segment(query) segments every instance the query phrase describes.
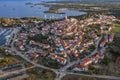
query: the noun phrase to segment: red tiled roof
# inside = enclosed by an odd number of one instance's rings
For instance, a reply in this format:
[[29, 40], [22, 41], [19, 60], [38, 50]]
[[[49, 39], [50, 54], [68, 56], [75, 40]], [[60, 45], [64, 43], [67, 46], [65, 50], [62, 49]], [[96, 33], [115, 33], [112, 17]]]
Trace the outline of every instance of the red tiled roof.
[[51, 52], [50, 57], [52, 57], [56, 58], [58, 56], [54, 53], [52, 53]]
[[39, 53], [43, 56], [46, 56], [47, 54], [47, 52], [46, 52]]
[[81, 68], [88, 68], [88, 64], [87, 66], [79, 64], [74, 67]]
[[88, 58], [84, 59], [83, 63], [85, 63], [91, 61], [91, 58]]
[[55, 59], [61, 60], [59, 61], [65, 62], [66, 60], [67, 59], [59, 56]]
[[108, 41], [108, 39], [104, 39], [101, 43], [103, 45], [105, 45]]

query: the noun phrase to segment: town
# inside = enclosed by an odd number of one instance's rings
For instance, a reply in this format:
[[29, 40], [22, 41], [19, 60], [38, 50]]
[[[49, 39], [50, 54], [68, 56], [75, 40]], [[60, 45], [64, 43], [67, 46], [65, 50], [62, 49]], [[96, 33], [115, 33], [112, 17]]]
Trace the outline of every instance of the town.
[[[103, 58], [104, 56], [104, 50], [103, 52], [101, 49], [108, 45], [105, 44], [112, 42], [114, 37], [114, 33], [110, 33], [110, 31], [112, 28], [111, 23], [112, 25], [112, 21], [116, 20], [115, 17], [111, 16], [100, 15], [96, 15], [89, 18], [89, 19], [78, 21], [75, 19], [74, 18], [68, 19], [67, 18], [63, 20], [54, 22], [55, 23], [49, 24], [43, 24], [40, 26], [39, 27], [36, 23], [35, 25], [30, 27], [31, 26], [22, 25], [24, 29], [17, 33], [16, 37], [13, 44], [14, 44], [15, 49], [16, 49], [19, 51], [25, 51], [24, 55], [30, 59], [34, 61], [39, 61], [39, 56], [46, 57], [49, 59], [57, 61], [61, 66], [62, 67], [67, 64], [74, 60], [85, 58], [85, 56], [90, 56], [83, 60], [83, 63], [85, 59], [85, 63], [87, 63], [98, 62], [98, 60]], [[89, 26], [93, 24], [94, 25], [99, 25], [97, 26]], [[90, 58], [88, 58], [92, 56], [94, 57]], [[98, 52], [100, 49], [101, 51], [99, 52]], [[92, 58], [94, 59], [92, 62]], [[99, 50], [96, 50], [97, 49]]]
[[[14, 53], [22, 58], [35, 66], [50, 70], [54, 72], [59, 75], [57, 79], [55, 80], [59, 80], [58, 78], [62, 78], [64, 75], [68, 74], [67, 70], [74, 73], [79, 72], [89, 72], [89, 65], [92, 64], [97, 64], [101, 62], [104, 58], [104, 54], [106, 54], [106, 50], [111, 42], [113, 41], [114, 37], [114, 33], [110, 31], [114, 28], [111, 24], [115, 21], [119, 21], [118, 19], [113, 16], [112, 16], [96, 14], [92, 16], [91, 16], [86, 19], [80, 21], [74, 18], [68, 18], [67, 15], [64, 19], [55, 21], [51, 23], [47, 23], [36, 21], [35, 21], [30, 24], [21, 24], [21, 26], [16, 28], [13, 28], [13, 31], [10, 36], [14, 37], [12, 39], [8, 38], [6, 43], [3, 47], [14, 52]], [[22, 67], [18, 69], [24, 68], [21, 66], [25, 65], [20, 63], [18, 67]], [[4, 71], [8, 68], [6, 66], [6, 68], [2, 70]]]

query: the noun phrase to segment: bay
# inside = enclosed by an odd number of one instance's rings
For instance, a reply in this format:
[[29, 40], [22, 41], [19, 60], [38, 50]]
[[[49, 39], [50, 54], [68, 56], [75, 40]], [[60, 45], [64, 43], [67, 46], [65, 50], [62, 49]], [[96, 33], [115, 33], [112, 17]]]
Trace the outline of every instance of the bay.
[[[29, 5], [24, 5], [29, 2], [31, 1], [0, 1], [0, 17], [17, 18], [15, 17], [19, 18], [26, 17], [33, 17], [48, 18], [46, 19], [53, 18], [62, 18], [66, 16], [74, 16], [86, 14], [86, 12], [74, 11], [75, 10], [63, 9], [59, 11], [64, 13], [66, 14], [59, 14], [49, 13], [45, 13], [43, 12], [49, 10], [49, 7], [45, 7], [44, 5], [39, 5], [35, 6]], [[34, 4], [37, 3], [41, 3], [41, 1], [32, 1], [30, 2]]]

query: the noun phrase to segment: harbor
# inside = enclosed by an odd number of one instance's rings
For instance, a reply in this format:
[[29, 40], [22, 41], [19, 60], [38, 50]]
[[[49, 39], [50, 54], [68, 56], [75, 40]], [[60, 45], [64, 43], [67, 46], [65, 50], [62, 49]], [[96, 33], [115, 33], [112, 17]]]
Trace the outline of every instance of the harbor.
[[10, 39], [14, 33], [14, 29], [10, 28], [2, 29], [1, 27], [0, 32], [0, 46], [3, 46], [8, 44], [9, 42], [10, 44], [11, 39]]

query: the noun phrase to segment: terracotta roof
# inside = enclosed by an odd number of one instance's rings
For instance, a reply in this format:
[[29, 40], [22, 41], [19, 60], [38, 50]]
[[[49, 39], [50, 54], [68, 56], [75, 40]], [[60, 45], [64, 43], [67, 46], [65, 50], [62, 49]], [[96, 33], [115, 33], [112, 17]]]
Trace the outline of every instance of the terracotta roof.
[[95, 61], [98, 61], [101, 56], [102, 58], [103, 54], [101, 53], [97, 53], [94, 57], [93, 55], [93, 59], [95, 59]]
[[56, 59], [61, 61], [64, 62], [66, 61], [66, 58], [65, 58], [58, 56]]
[[85, 58], [83, 62], [85, 63], [91, 61], [91, 58], [86, 58], [86, 60]]
[[50, 57], [52, 57], [56, 58], [58, 56], [54, 53], [52, 53], [51, 52]]
[[112, 33], [109, 38], [113, 39], [114, 37], [114, 33]]
[[88, 43], [87, 41], [85, 45], [87, 46], [93, 43], [93, 40], [89, 40]]
[[93, 41], [93, 40], [89, 40], [86, 44], [94, 42]]
[[101, 53], [96, 54], [101, 57], [102, 56], [104, 55]]
[[39, 53], [43, 56], [46, 56], [47, 54], [47, 52], [46, 52]]
[[103, 45], [105, 45], [108, 41], [108, 39], [104, 39], [101, 43]]
[[99, 37], [94, 33], [91, 35], [95, 38]]
[[74, 53], [75, 57], [78, 57], [79, 56], [78, 53]]
[[86, 65], [77, 64], [79, 65], [75, 65], [75, 67], [80, 68], [88, 68], [88, 65], [84, 66]]
[[86, 63], [90, 64], [88, 63], [90, 62], [91, 64], [92, 60], [91, 58], [88, 58], [84, 59], [85, 60], [81, 63], [84, 65], [88, 65]]

